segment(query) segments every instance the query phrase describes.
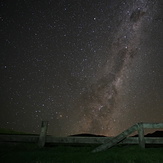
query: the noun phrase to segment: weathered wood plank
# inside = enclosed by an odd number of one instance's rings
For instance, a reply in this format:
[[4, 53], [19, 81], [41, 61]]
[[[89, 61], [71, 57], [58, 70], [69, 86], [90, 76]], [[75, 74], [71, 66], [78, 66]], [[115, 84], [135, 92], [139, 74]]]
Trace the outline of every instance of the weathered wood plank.
[[104, 143], [106, 139], [112, 139], [112, 137], [107, 138], [109, 137], [59, 137], [47, 136], [46, 139], [46, 143], [54, 143], [58, 144], [56, 143], [60, 144], [59, 143], [63, 144], [61, 143], [66, 144], [100, 144]]
[[163, 145], [163, 137], [145, 137], [145, 144], [156, 144]]
[[129, 135], [134, 132], [138, 129], [138, 125], [136, 125], [138, 124], [134, 125], [117, 136], [110, 140], [111, 139], [106, 140], [102, 145], [96, 148], [92, 151], [93, 153], [96, 152], [102, 151], [107, 149], [113, 146], [118, 143], [124, 139]]
[[40, 148], [44, 146], [45, 144], [46, 136], [48, 125], [48, 121], [42, 121], [41, 130], [39, 138], [38, 145]]
[[[114, 138], [112, 137], [62, 137], [46, 136], [46, 143], [63, 144], [99, 144], [99, 145], [104, 143], [106, 140]], [[37, 143], [39, 138], [39, 135], [4, 135], [0, 135], [0, 142], [22, 142]], [[163, 144], [163, 137], [144, 137], [145, 143], [148, 144]], [[139, 142], [138, 137], [127, 137], [127, 138], [120, 142], [119, 144], [139, 144]]]
[[145, 148], [145, 143], [144, 136], [144, 132], [143, 123], [138, 123], [138, 129], [139, 141], [139, 145], [141, 148]]
[[150, 129], [161, 129], [162, 128], [163, 130], [163, 123], [143, 123], [143, 128]]

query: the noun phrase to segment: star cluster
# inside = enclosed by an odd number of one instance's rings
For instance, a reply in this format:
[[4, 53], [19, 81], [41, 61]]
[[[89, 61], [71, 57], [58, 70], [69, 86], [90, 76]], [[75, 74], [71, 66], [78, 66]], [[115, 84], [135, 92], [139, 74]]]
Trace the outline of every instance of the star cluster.
[[163, 96], [162, 55], [163, 29], [161, 1], [143, 0], [131, 1], [121, 0], [97, 1], [88, 0], [86, 1], [75, 1], [69, 0], [51, 1], [53, 0], [34, 2], [36, 1], [15, 1], [11, 2], [2, 0], [0, 4], [1, 11], [0, 16], [1, 25], [0, 30], [1, 51], [0, 68], [1, 79], [0, 90], [1, 107], [0, 112], [1, 128], [8, 128], [33, 133], [39, 133], [41, 120], [49, 120], [49, 134], [60, 136], [85, 132], [90, 133], [110, 135], [115, 135], [133, 124], [142, 121], [161, 122], [163, 114], [162, 102]]

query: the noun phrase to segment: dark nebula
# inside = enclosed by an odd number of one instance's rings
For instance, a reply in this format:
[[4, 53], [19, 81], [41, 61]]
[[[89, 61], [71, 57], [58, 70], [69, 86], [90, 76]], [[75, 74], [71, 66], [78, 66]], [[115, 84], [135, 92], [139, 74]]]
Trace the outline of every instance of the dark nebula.
[[140, 8], [138, 8], [134, 11], [133, 12], [130, 17], [130, 20], [134, 22], [136, 22], [140, 20], [140, 19], [145, 13], [143, 10], [142, 12]]

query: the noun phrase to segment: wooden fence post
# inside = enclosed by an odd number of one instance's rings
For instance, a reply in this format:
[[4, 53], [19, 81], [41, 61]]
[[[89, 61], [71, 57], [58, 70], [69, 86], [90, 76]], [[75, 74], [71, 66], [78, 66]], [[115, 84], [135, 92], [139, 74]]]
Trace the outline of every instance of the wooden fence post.
[[139, 141], [139, 145], [141, 148], [145, 148], [145, 144], [144, 133], [143, 123], [138, 123], [138, 131]]
[[48, 121], [42, 121], [41, 128], [40, 137], [39, 135], [38, 145], [40, 148], [44, 147], [45, 143], [46, 136], [48, 125]]

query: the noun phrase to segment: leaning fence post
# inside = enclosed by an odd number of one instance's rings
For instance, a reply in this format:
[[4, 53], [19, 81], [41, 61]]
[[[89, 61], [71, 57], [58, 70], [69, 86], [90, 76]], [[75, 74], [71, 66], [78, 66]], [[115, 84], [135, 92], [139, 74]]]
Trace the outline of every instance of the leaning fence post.
[[145, 143], [144, 136], [144, 132], [143, 123], [138, 123], [138, 134], [139, 138], [138, 136], [139, 140], [139, 145], [141, 148], [145, 148]]
[[40, 137], [39, 135], [38, 146], [41, 147], [39, 148], [44, 147], [45, 143], [46, 136], [48, 125], [48, 121], [42, 121], [41, 128]]

